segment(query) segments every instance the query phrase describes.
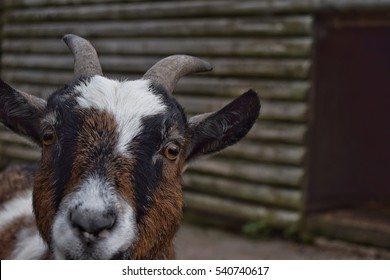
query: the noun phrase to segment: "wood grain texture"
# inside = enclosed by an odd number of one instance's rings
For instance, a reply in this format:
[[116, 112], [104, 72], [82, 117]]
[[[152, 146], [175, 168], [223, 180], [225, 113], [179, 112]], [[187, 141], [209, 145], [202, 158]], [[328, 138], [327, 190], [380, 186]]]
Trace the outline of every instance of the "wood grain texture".
[[[240, 38], [207, 38], [203, 37], [195, 38], [169, 38], [147, 37], [145, 38], [96, 38], [91, 41], [98, 51], [100, 55], [169, 55], [179, 53], [187, 53], [192, 55], [214, 57], [228, 56], [243, 57], [307, 57], [311, 52], [312, 40], [309, 38]], [[68, 54], [68, 49], [59, 40], [47, 39], [42, 39], [8, 38], [3, 45], [3, 50], [10, 53], [21, 54]]]
[[[111, 17], [104, 13], [104, 7], [111, 6], [110, 12], [113, 16], [124, 16], [124, 14], [131, 14], [127, 17], [135, 18], [146, 17], [147, 12], [154, 17], [192, 16], [202, 14], [209, 16], [212, 15], [233, 15], [238, 14], [242, 15], [259, 14], [313, 13], [323, 10], [347, 11], [359, 9], [364, 10], [381, 9], [390, 7], [390, 0], [384, 0], [293, 0], [256, 0], [236, 1], [232, 0], [196, 1], [153, 1], [131, 0], [3, 0], [4, 4], [8, 9], [15, 8], [49, 8], [53, 6], [64, 8], [63, 13], [57, 17], [63, 16], [68, 17], [73, 13], [72, 6], [81, 6], [93, 4], [97, 6], [93, 11], [93, 15], [89, 15], [86, 11], [79, 12], [78, 16], [90, 17], [99, 16]], [[25, 16], [34, 18], [34, 12], [29, 12], [16, 14], [15, 16]], [[42, 12], [43, 16], [55, 18], [49, 9]]]
[[276, 188], [271, 185], [262, 184], [244, 183], [240, 181], [207, 175], [208, 174], [202, 174], [189, 172], [184, 175], [183, 181], [184, 189], [195, 192], [210, 194], [227, 198], [236, 199], [245, 202], [245, 201], [249, 202], [277, 207], [293, 209], [297, 210], [300, 206], [302, 198], [302, 193], [298, 190], [280, 188]]
[[290, 226], [298, 222], [299, 218], [299, 214], [295, 211], [289, 211], [287, 210], [270, 208], [258, 205], [239, 202], [232, 200], [209, 195], [190, 192], [184, 192], [184, 202], [187, 208], [197, 210], [202, 210], [207, 209], [214, 214], [218, 214], [226, 218], [231, 218], [246, 221], [263, 221], [271, 226], [284, 227]]

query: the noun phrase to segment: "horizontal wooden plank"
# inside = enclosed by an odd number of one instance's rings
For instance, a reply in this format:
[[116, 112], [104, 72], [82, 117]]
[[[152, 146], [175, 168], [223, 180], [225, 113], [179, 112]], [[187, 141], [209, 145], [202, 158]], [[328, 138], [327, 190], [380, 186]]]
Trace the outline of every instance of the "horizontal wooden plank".
[[301, 187], [304, 174], [303, 168], [289, 166], [254, 163], [238, 160], [228, 160], [221, 158], [216, 157], [205, 160], [200, 160], [196, 161], [190, 165], [189, 170], [200, 173], [209, 174], [230, 178], [239, 179], [250, 182], [281, 185], [295, 187]]
[[[309, 78], [310, 62], [305, 59], [260, 59], [250, 58], [204, 58], [213, 65], [213, 71], [206, 74], [209, 76], [230, 77], [282, 78], [295, 78], [302, 79]], [[24, 68], [36, 70], [42, 69], [47, 70], [67, 70], [71, 71], [73, 67], [73, 58], [69, 55], [57, 55], [53, 56], [43, 55], [21, 55], [3, 54], [3, 68]], [[100, 56], [101, 65], [105, 72], [120, 73], [138, 73], [143, 74], [162, 57], [126, 56]]]
[[[306, 57], [310, 56], [312, 42], [312, 38], [274, 38], [270, 39], [264, 38], [176, 38], [124, 38], [98, 39], [90, 40], [100, 55], [112, 54], [117, 55], [169, 55], [177, 53], [184, 53], [199, 56], [236, 56], [277, 57]], [[7, 53], [24, 54], [28, 53], [41, 54], [58, 54], [69, 53], [68, 49], [63, 42], [53, 39], [14, 39], [5, 39], [3, 43], [3, 51]]]
[[[313, 6], [313, 1], [303, 0], [298, 1], [280, 0], [271, 1], [267, 0], [243, 1], [185, 1], [148, 1], [152, 3], [141, 1], [111, 0], [56, 0], [54, 4], [52, 0], [3, 0], [8, 8], [13, 7], [31, 8], [24, 13], [18, 12], [12, 14], [11, 19], [21, 18], [23, 20], [38, 20], [42, 17], [48, 18], [54, 20], [58, 18], [62, 20], [71, 17], [72, 15], [76, 18], [83, 18], [90, 20], [105, 16], [111, 19], [122, 18], [128, 18], [132, 19], [143, 18], [175, 17], [227, 15], [237, 14], [244, 15], [251, 15], [265, 13], [301, 13], [306, 11]], [[73, 8], [75, 5], [83, 7], [81, 11]], [[96, 4], [92, 9], [88, 9], [90, 3]]]
[[[263, 100], [261, 104], [260, 119], [271, 120], [276, 120], [297, 121], [302, 122], [306, 120], [307, 116], [308, 106], [306, 102], [289, 102], [277, 101]], [[217, 111], [227, 104], [233, 99], [229, 98], [216, 98], [214, 97], [202, 98], [190, 96], [177, 96], [177, 99], [181, 105], [185, 108], [186, 112], [192, 115], [204, 113]]]
[[263, 77], [268, 78], [285, 78], [308, 79], [310, 71], [311, 63], [308, 59], [265, 59], [243, 58], [209, 58], [208, 61], [214, 66], [213, 71], [209, 74], [217, 76], [241, 76], [261, 78]]
[[307, 124], [299, 124], [278, 122], [261, 120], [255, 124], [246, 137], [252, 139], [264, 141], [301, 144], [305, 143], [307, 128]]
[[390, 226], [388, 219], [387, 212], [381, 213], [384, 209], [389, 209], [384, 205], [387, 208], [381, 209], [366, 209], [362, 210], [350, 209], [343, 209], [317, 213], [312, 214], [305, 217], [306, 227], [309, 231], [317, 235], [321, 235], [333, 239], [340, 239], [349, 242], [357, 243], [390, 249]]
[[310, 81], [289, 81], [277, 80], [238, 78], [220, 78], [214, 77], [192, 76], [190, 77], [186, 77], [180, 80], [175, 92], [179, 95], [211, 96], [228, 97], [236, 97], [251, 89], [255, 90], [259, 95], [261, 99], [295, 100], [307, 100], [310, 87]]
[[[297, 1], [264, 1], [178, 1], [153, 1], [150, 3], [143, 1], [126, 1], [129, 3], [114, 3], [122, 1], [114, 0], [101, 0], [97, 1], [89, 0], [56, 0], [55, 2], [47, 0], [4, 0], [7, 7], [22, 5], [28, 9], [22, 10], [10, 11], [6, 18], [7, 20], [18, 21], [38, 21], [43, 18], [54, 21], [74, 19], [75, 20], [94, 20], [104, 18], [114, 20], [123, 18], [127, 19], [177, 17], [202, 16], [231, 15], [251, 15], [264, 13], [287, 12], [299, 12], [308, 8]], [[49, 5], [48, 7], [33, 7]], [[85, 5], [90, 3], [94, 3], [94, 5]]]
[[291, 102], [273, 101], [263, 100], [261, 104], [262, 108], [261, 109], [260, 118], [263, 119], [268, 120], [289, 121], [306, 122], [308, 113], [308, 104], [305, 102]]
[[12, 144], [2, 145], [0, 143], [0, 156], [6, 158], [12, 159], [12, 160], [33, 161], [37, 161], [40, 159], [41, 155], [40, 151], [35, 149], [31, 147], [27, 147], [19, 145]]
[[158, 20], [119, 21], [109, 22], [105, 21], [71, 22], [66, 22], [50, 23], [46, 22], [32, 23], [22, 23], [4, 24], [3, 31], [3, 37], [43, 38], [48, 37], [52, 37], [60, 39], [62, 35], [69, 33], [74, 33], [91, 39], [95, 37], [104, 37], [108, 38], [119, 37], [183, 37], [187, 36], [196, 37], [202, 37], [213, 36], [218, 37], [233, 36], [237, 37], [266, 35], [279, 36], [301, 36], [310, 34], [311, 26], [311, 16], [290, 16], [292, 17], [274, 18], [245, 17], [245, 18], [185, 19], [175, 20], [176, 19]]
[[260, 204], [276, 207], [298, 209], [301, 207], [302, 197], [302, 192], [299, 190], [293, 190], [273, 187], [269, 185], [253, 184], [235, 180], [187, 172], [185, 172], [183, 178], [184, 190], [188, 190], [200, 193], [207, 193], [223, 197], [231, 198], [237, 200], [247, 201]]
[[40, 152], [39, 148], [35, 147], [30, 141], [25, 138], [21, 137], [7, 129], [0, 123], [0, 158], [4, 159], [4, 158], [12, 160], [33, 161], [37, 161], [40, 157]]
[[277, 144], [270, 143], [264, 142], [257, 142], [249, 140], [242, 140], [236, 144], [226, 149], [218, 155], [224, 157], [231, 158], [244, 159], [249, 160], [255, 162], [259, 162], [278, 163], [292, 165], [302, 165], [304, 161], [306, 153], [306, 149], [302, 146], [295, 145]]
[[208, 211], [211, 213], [218, 214], [223, 216], [230, 217], [246, 221], [263, 221], [272, 226], [286, 227], [296, 223], [299, 221], [299, 213], [295, 211], [291, 211], [269, 208], [257, 205], [251, 205], [246, 203], [242, 203], [232, 200], [201, 194], [185, 191], [184, 194], [184, 203], [186, 208], [197, 210]]
[[[52, 1], [54, 0], [1, 0], [4, 2], [4, 6], [7, 7], [23, 7], [38, 6], [57, 5], [77, 5], [91, 3], [114, 3], [121, 2], [121, 0], [55, 0], [55, 2]], [[132, 2], [138, 2], [143, 0], [127, 0], [125, 1]]]
[[3, 80], [17, 87], [16, 85], [25, 83], [30, 84], [42, 84], [46, 86], [57, 86], [68, 84], [71, 80], [73, 76], [73, 72], [69, 70], [63, 71], [46, 71], [30, 69], [30, 70], [23, 69], [19, 70], [10, 69], [3, 67], [1, 71], [1, 76]]
[[[226, 15], [238, 14], [243, 15], [275, 14], [288, 13], [314, 13], [323, 10], [345, 11], [354, 10], [373, 10], [377, 9], [390, 8], [390, 0], [323, 0], [319, 1], [307, 0], [247, 0], [243, 1], [227, 0], [220, 1], [216, 0], [210, 1], [201, 0], [193, 1], [148, 1], [148, 2], [137, 0], [56, 0], [53, 4], [53, 0], [2, 0], [5, 6], [9, 8], [15, 7], [34, 8], [24, 14], [20, 13], [13, 14], [13, 18], [21, 17], [26, 20], [39, 20], [39, 17], [46, 17], [53, 20], [57, 17], [61, 19], [69, 17], [73, 15], [76, 17], [84, 17], [89, 20], [103, 16], [113, 19], [123, 17], [131, 18], [160, 17], [184, 17], [201, 15], [205, 16]], [[84, 9], [77, 13], [71, 7], [78, 5], [85, 5]], [[87, 8], [89, 3], [97, 7], [89, 11]], [[36, 8], [42, 9], [42, 12], [37, 14]]]
[[63, 69], [71, 71], [73, 67], [73, 59], [71, 54], [61, 55], [56, 56], [42, 55], [33, 55], [7, 54], [3, 54], [2, 63], [3, 67], [8, 68], [19, 68], [42, 69], [58, 69], [63, 70]]
[[27, 139], [16, 134], [6, 129], [1, 125], [0, 130], [0, 142], [2, 142], [4, 144], [12, 143], [16, 144], [25, 145], [32, 147], [32, 143], [27, 140]]

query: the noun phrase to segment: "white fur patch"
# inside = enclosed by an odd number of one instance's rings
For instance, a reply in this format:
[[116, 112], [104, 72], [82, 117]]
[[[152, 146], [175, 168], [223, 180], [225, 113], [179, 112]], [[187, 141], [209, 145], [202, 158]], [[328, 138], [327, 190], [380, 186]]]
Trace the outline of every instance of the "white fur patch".
[[120, 82], [115, 80], [111, 80], [98, 75], [91, 78], [90, 83], [86, 84], [80, 84], [75, 89], [82, 94], [77, 99], [79, 105], [84, 108], [95, 108], [99, 110], [106, 111], [114, 116], [118, 126], [119, 134], [118, 151], [126, 155], [126, 147], [131, 141], [142, 129], [142, 118], [156, 115], [165, 111], [167, 107], [159, 96], [150, 91], [150, 80], [141, 80]]
[[110, 192], [114, 192], [113, 188], [104, 180], [97, 175], [93, 175], [87, 179], [80, 185], [79, 189], [76, 193], [77, 195], [72, 199], [74, 199], [73, 203], [79, 204], [82, 209], [87, 209], [91, 212], [98, 212], [102, 213], [109, 207], [111, 202], [110, 197]]
[[[18, 259], [22, 260], [31, 259], [39, 259], [46, 253], [47, 249], [46, 245], [40, 236], [37, 229], [35, 227], [31, 228], [27, 228], [18, 233], [17, 237], [17, 241], [14, 249], [11, 255], [10, 254], [10, 259]], [[7, 202], [1, 207], [0, 214], [0, 228], [5, 228], [10, 225], [16, 220], [23, 217], [34, 219], [32, 205], [32, 191], [27, 191], [22, 195], [18, 196]]]
[[[121, 252], [128, 250], [137, 235], [137, 228], [135, 210], [119, 196], [115, 190], [109, 183], [95, 175], [87, 179], [72, 193], [64, 199], [56, 216], [52, 230], [55, 257], [62, 260], [66, 256], [76, 259], [109, 259]], [[99, 213], [103, 215], [107, 209], [114, 210], [116, 215], [116, 222], [114, 227], [107, 232], [106, 236], [95, 243], [88, 245], [83, 241], [78, 231], [73, 228], [69, 218], [70, 212], [77, 207], [78, 211], [88, 213]]]
[[32, 191], [27, 191], [24, 195], [18, 196], [7, 202], [1, 207], [0, 214], [0, 229], [5, 227], [20, 217], [29, 216], [33, 217], [32, 200]]
[[25, 229], [18, 234], [17, 240], [18, 240], [15, 248], [12, 253], [10, 258], [16, 260], [41, 259], [47, 251], [48, 249], [47, 245], [44, 242], [35, 227], [32, 229]]

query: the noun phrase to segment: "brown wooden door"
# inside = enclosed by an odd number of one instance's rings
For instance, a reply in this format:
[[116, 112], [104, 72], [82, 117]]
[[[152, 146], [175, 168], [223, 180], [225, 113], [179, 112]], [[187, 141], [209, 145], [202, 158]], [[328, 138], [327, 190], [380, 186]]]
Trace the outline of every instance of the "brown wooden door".
[[307, 190], [307, 207], [309, 211], [348, 205], [357, 205], [374, 200], [389, 199], [390, 195], [390, 21], [377, 15], [368, 17], [362, 16], [319, 17], [316, 24], [316, 41], [314, 55], [312, 108], [311, 121], [309, 175]]

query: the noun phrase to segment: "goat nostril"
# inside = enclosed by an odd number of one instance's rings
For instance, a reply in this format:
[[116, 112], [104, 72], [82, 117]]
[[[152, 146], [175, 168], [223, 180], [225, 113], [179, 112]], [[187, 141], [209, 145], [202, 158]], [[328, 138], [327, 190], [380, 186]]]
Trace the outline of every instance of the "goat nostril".
[[98, 231], [98, 233], [103, 230], [111, 230], [114, 226], [116, 222], [116, 216], [113, 214], [106, 214], [102, 219], [101, 227], [102, 227], [100, 231]]
[[94, 237], [103, 238], [107, 237], [109, 232], [114, 226], [116, 222], [116, 215], [112, 213], [108, 213], [104, 214], [87, 211], [80, 211], [78, 208], [70, 213], [70, 221], [71, 225], [75, 228], [87, 239], [91, 239]]

